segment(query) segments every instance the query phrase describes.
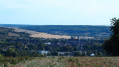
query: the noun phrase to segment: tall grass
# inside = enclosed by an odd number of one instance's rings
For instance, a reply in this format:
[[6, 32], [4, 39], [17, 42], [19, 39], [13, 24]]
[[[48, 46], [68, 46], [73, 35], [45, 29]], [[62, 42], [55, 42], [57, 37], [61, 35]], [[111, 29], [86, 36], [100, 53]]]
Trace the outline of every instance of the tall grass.
[[34, 58], [26, 57], [6, 57], [0, 56], [0, 67], [10, 67], [11, 64], [13, 66], [19, 63], [24, 63], [25, 61], [33, 59]]
[[3, 65], [0, 66], [1, 67], [119, 67], [119, 57], [37, 57], [33, 58], [29, 57], [19, 57], [15, 58], [11, 57], [9, 58], [4, 58], [3, 60], [3, 57], [0, 61], [0, 63], [1, 61]]

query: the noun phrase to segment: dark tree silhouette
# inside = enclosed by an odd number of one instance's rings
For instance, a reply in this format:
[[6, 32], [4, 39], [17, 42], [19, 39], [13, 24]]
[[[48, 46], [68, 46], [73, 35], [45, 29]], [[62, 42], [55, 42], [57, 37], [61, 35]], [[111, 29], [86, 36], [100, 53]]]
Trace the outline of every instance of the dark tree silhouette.
[[104, 44], [104, 50], [106, 50], [109, 55], [114, 56], [119, 56], [119, 19], [115, 18], [111, 19], [111, 25], [110, 30], [112, 33], [112, 34], [109, 40], [107, 40]]

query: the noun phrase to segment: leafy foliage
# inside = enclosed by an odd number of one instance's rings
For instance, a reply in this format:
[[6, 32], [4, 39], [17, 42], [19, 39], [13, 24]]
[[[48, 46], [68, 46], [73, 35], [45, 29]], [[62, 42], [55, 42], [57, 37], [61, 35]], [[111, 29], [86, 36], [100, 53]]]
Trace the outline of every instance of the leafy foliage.
[[114, 18], [112, 19], [111, 20], [112, 24], [111, 22], [111, 28], [112, 34], [109, 40], [107, 40], [104, 44], [104, 48], [108, 53], [110, 55], [115, 56], [119, 56], [119, 19]]

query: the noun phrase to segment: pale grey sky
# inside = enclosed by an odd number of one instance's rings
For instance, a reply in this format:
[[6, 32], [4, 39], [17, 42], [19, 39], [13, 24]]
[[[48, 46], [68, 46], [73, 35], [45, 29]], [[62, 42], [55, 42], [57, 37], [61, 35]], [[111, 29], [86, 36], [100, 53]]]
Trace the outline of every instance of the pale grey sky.
[[114, 17], [119, 17], [119, 0], [0, 0], [0, 23], [3, 24], [25, 24], [42, 25], [110, 25], [110, 19]]

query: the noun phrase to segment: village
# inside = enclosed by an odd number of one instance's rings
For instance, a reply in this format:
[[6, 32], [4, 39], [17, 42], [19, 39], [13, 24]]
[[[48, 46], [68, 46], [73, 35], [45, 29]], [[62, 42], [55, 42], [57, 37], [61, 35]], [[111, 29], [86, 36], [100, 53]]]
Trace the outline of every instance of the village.
[[[67, 51], [57, 52], [57, 55], [55, 56], [76, 56], [80, 55], [84, 52], [86, 56], [86, 53], [88, 52], [82, 51], [83, 45], [82, 43], [81, 45], [81, 40], [95, 40], [95, 38], [93, 37], [79, 37], [73, 36], [69, 39], [67, 39], [66, 43], [59, 43], [61, 42], [55, 43], [55, 45], [63, 46], [61, 45], [67, 45], [74, 46], [78, 47], [78, 50], [76, 51]], [[50, 51], [44, 50], [39, 50], [38, 53], [43, 56], [50, 56], [49, 53], [50, 55]], [[53, 46], [54, 44], [54, 43], [50, 42], [46, 42], [45, 44], [49, 46]], [[95, 56], [95, 54], [94, 53], [90, 53], [89, 57], [90, 56]]]

